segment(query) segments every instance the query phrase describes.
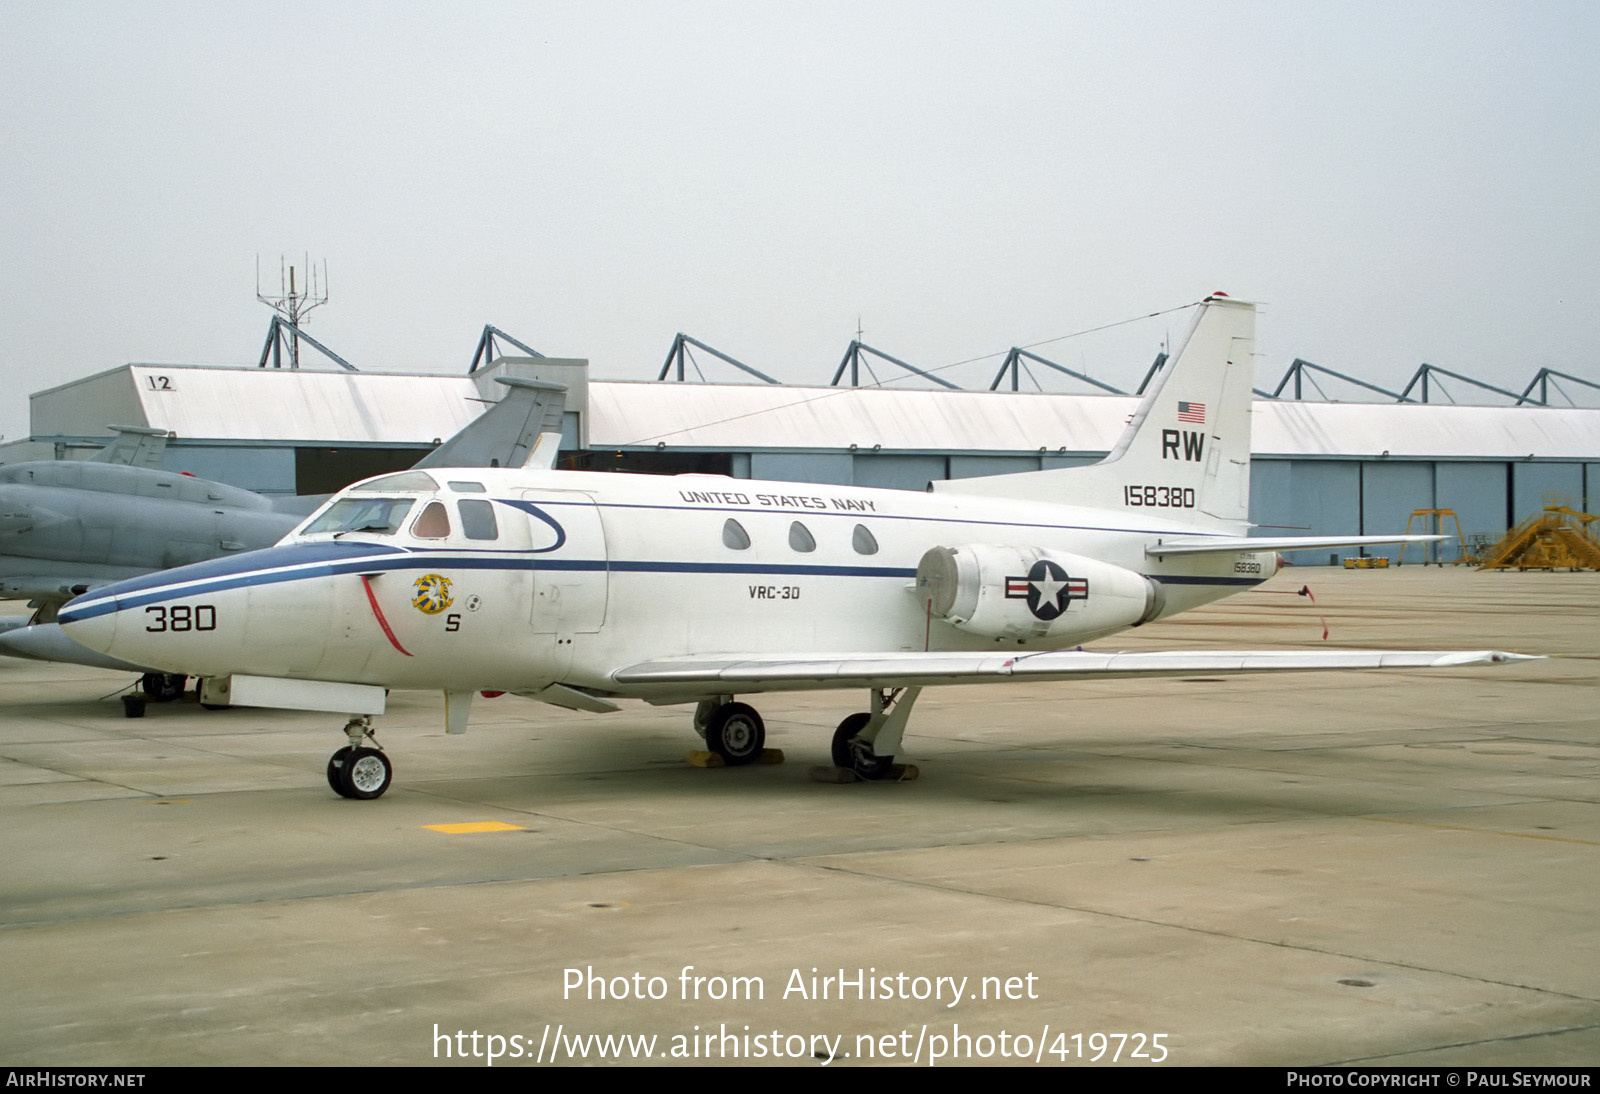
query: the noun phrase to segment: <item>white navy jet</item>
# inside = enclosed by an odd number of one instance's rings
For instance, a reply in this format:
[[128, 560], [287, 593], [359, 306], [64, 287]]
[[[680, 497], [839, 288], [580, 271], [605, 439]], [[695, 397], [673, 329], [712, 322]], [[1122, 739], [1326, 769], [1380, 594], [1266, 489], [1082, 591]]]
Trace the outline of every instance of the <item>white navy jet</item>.
[[870, 780], [890, 773], [914, 700], [926, 685], [1299, 670], [1433, 667], [1509, 660], [1502, 652], [1290, 651], [1116, 653], [1077, 647], [1259, 585], [1279, 568], [1278, 550], [1396, 541], [1397, 537], [1248, 537], [1253, 305], [1216, 295], [1204, 301], [1174, 362], [1154, 383], [1113, 451], [1099, 465], [933, 483], [926, 493], [693, 476], [665, 477], [527, 469], [426, 469], [381, 476], [348, 488], [277, 546], [97, 589], [67, 604], [59, 618], [72, 638], [114, 657], [207, 675], [210, 698], [248, 705], [336, 711], [352, 716], [327, 770], [331, 786], [346, 797], [375, 798], [390, 786], [392, 766], [370, 731], [389, 687], [443, 691], [447, 732], [464, 732], [474, 692], [513, 692], [562, 707], [603, 714], [625, 700], [696, 705], [695, 724], [712, 752], [732, 766], [757, 760], [764, 748], [763, 718], [739, 696], [810, 689], [863, 688], [868, 708], [842, 719], [831, 743], [835, 765]]

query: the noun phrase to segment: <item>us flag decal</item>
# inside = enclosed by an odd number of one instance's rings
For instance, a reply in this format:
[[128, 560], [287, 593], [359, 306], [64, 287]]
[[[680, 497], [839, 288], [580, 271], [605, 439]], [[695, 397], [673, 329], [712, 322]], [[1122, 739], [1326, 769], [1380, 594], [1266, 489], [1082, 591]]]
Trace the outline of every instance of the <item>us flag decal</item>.
[[1205, 403], [1179, 401], [1178, 405], [1178, 421], [1200, 424], [1205, 424]]

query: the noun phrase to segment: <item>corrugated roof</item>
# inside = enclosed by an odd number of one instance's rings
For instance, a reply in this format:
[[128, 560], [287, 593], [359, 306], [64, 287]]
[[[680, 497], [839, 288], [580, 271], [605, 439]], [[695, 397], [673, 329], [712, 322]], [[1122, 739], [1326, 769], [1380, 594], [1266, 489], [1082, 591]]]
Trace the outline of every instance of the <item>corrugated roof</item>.
[[[589, 380], [587, 422], [590, 448], [665, 446], [723, 451], [881, 449], [902, 452], [1027, 453], [1041, 450], [1100, 453], [1110, 449], [1139, 401], [1134, 397], [1082, 394], [1031, 394]], [[481, 387], [467, 376], [296, 371], [134, 364], [33, 396], [37, 421], [51, 422], [36, 434], [103, 435], [111, 407], [126, 406], [130, 379], [144, 422], [192, 441], [218, 440], [301, 443], [425, 444], [453, 434], [482, 412]], [[1263, 456], [1449, 458], [1600, 460], [1600, 409], [1271, 401], [1255, 402], [1253, 451]]]
[[1067, 447], [1068, 451], [1104, 451], [1110, 447], [1139, 400], [1113, 396], [1037, 396], [1006, 393], [590, 381], [591, 447], [650, 445], [720, 449], [847, 449], [852, 445], [899, 451], [1017, 451]]
[[332, 442], [413, 443], [451, 436], [482, 412], [477, 388], [467, 376], [408, 375], [251, 369], [170, 368], [130, 365], [147, 425], [172, 431], [179, 437]]
[[[1019, 452], [1066, 448], [1068, 452], [1102, 452], [1110, 449], [1139, 402], [1138, 398], [1088, 394], [1028, 394], [591, 381], [590, 441], [596, 447], [656, 444], [713, 449], [847, 449], [851, 445], [897, 451]], [[1499, 407], [1258, 401], [1254, 402], [1253, 450], [1256, 454], [1294, 457], [1377, 456], [1386, 451], [1393, 457], [1600, 459], [1600, 410], [1583, 408]]]
[[1393, 457], [1527, 458], [1600, 459], [1600, 410], [1585, 408], [1499, 407], [1293, 402], [1256, 401], [1251, 451], [1256, 455], [1323, 456], [1388, 454]]

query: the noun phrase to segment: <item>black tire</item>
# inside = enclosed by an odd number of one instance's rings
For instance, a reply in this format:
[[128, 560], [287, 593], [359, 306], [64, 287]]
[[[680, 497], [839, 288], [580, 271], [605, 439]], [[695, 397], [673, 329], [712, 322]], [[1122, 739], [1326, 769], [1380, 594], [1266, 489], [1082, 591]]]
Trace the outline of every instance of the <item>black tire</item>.
[[746, 765], [758, 759], [764, 750], [764, 724], [758, 713], [745, 703], [725, 703], [716, 709], [707, 721], [705, 738], [708, 748], [730, 766]]
[[849, 770], [853, 768], [853, 760], [849, 743], [870, 722], [870, 714], [866, 712], [858, 712], [845, 718], [838, 726], [832, 740], [831, 751], [832, 760], [836, 767]]
[[839, 726], [834, 735], [832, 746], [832, 756], [835, 766], [853, 771], [863, 781], [874, 781], [882, 779], [889, 775], [893, 767], [893, 757], [877, 756], [865, 742], [852, 746], [851, 742], [870, 721], [870, 714], [861, 712], [847, 717]]
[[181, 698], [187, 679], [183, 674], [146, 673], [141, 678], [141, 689], [150, 701], [164, 703], [174, 701]]
[[867, 749], [854, 751], [852, 769], [859, 778], [865, 781], [876, 781], [886, 778], [893, 770], [893, 756], [879, 756]]
[[346, 796], [342, 783], [342, 769], [351, 751], [351, 746], [347, 745], [337, 750], [330, 758], [327, 768], [327, 779], [331, 789], [342, 796]]
[[358, 800], [373, 800], [385, 793], [392, 781], [392, 766], [384, 753], [379, 750], [361, 747], [351, 751], [340, 769], [341, 791], [346, 797]]

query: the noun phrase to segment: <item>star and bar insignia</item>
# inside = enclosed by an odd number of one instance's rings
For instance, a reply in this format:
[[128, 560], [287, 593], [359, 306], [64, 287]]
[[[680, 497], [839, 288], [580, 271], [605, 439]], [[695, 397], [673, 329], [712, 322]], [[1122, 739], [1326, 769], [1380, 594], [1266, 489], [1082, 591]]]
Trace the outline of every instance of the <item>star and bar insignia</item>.
[[1025, 599], [1030, 613], [1040, 620], [1053, 620], [1064, 612], [1072, 600], [1086, 600], [1088, 596], [1088, 579], [1070, 577], [1060, 565], [1050, 560], [1042, 559], [1034, 563], [1026, 576], [1006, 577], [1005, 597], [1009, 599]]

